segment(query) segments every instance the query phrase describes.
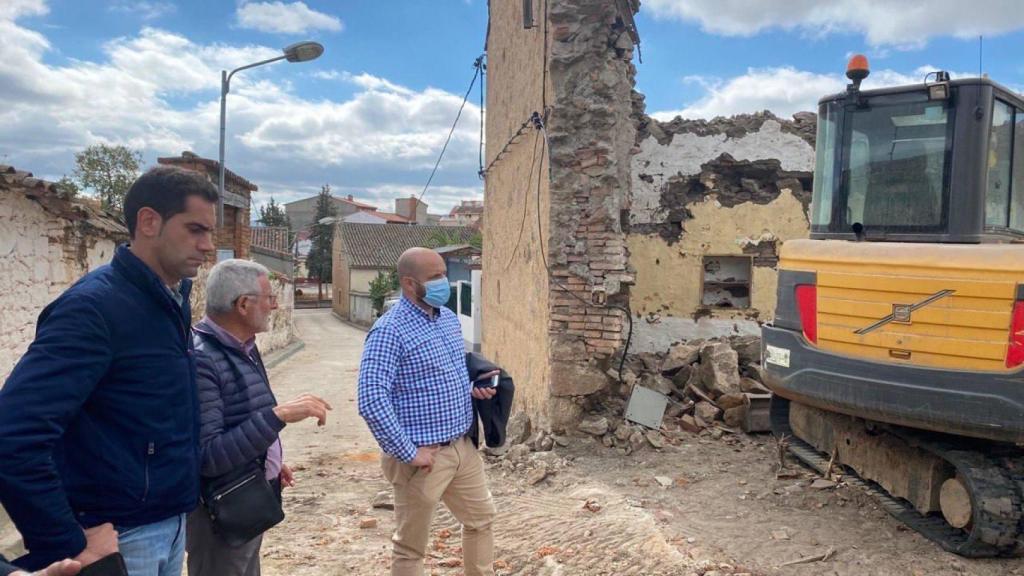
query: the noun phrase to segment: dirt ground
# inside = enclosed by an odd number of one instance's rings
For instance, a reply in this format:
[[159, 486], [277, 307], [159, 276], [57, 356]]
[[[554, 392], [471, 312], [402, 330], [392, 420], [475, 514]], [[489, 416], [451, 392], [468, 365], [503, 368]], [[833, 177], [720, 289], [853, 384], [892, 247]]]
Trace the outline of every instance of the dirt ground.
[[[967, 560], [947, 553], [893, 520], [859, 489], [843, 486], [819, 490], [809, 487], [815, 476], [792, 463], [795, 477], [776, 479], [777, 448], [769, 436], [724, 436], [720, 439], [692, 436], [678, 445], [625, 455], [587, 438], [575, 438], [549, 452], [487, 458], [491, 488], [499, 512], [496, 527], [497, 573], [524, 575], [687, 575], [722, 576], [732, 574], [799, 576], [926, 575], [1024, 575], [1024, 560]], [[335, 407], [325, 428], [306, 423], [290, 426], [284, 432], [285, 460], [297, 469], [298, 486], [286, 492], [286, 520], [264, 538], [264, 573], [270, 575], [379, 575], [388, 573], [392, 511], [370, 507], [376, 494], [390, 489], [381, 476], [376, 445], [356, 411], [356, 380], [363, 332], [338, 321], [326, 311], [297, 311], [295, 317], [307, 347], [271, 370], [270, 376], [279, 401], [306, 391], [324, 395]], [[458, 524], [441, 508], [436, 518], [427, 574], [461, 575]], [[545, 479], [530, 484], [539, 465], [551, 471]], [[793, 565], [785, 564], [830, 553], [827, 560]]]

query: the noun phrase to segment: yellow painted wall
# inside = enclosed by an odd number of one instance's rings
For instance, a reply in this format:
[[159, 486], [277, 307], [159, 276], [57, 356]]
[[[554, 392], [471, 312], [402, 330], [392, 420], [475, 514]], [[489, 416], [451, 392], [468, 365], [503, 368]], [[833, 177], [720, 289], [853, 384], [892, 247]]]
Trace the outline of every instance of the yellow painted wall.
[[370, 287], [370, 282], [376, 278], [378, 274], [378, 270], [351, 269], [350, 273], [349, 292], [369, 293]]
[[[631, 306], [634, 314], [647, 315], [653, 313], [663, 316], [692, 317], [701, 305], [702, 261], [704, 255], [743, 255], [741, 240], [748, 238], [756, 239], [769, 232], [781, 241], [809, 236], [809, 226], [801, 204], [787, 188], [776, 201], [765, 205], [746, 203], [730, 208], [718, 205], [714, 198], [689, 206], [694, 218], [684, 223], [685, 231], [679, 241], [671, 245], [657, 235], [629, 235], [630, 264], [636, 269], [636, 283], [631, 292]], [[751, 310], [712, 309], [710, 317], [728, 319], [749, 317], [752, 310], [758, 311], [758, 320], [769, 320], [774, 314], [778, 273], [772, 268], [754, 266], [752, 279]]]
[[[545, 426], [548, 417], [550, 371], [549, 308], [547, 273], [541, 261], [537, 227], [536, 178], [541, 177], [541, 221], [546, 235], [549, 220], [547, 162], [530, 177], [530, 166], [534, 155], [535, 131], [531, 130], [515, 142], [492, 168], [485, 179], [485, 215], [482, 286], [482, 353], [504, 367], [516, 380], [516, 409], [526, 409], [536, 425]], [[543, 11], [535, 5], [537, 28], [523, 29], [522, 2], [501, 1], [490, 4], [490, 34], [488, 40], [487, 136], [485, 166], [491, 162], [509, 139], [534, 110], [542, 110], [541, 87], [543, 56]]]

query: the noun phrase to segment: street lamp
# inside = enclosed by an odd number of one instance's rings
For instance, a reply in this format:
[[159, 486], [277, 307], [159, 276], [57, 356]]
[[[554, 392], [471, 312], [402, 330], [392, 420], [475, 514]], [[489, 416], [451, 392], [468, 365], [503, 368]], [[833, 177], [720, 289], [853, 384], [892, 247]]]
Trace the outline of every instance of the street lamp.
[[219, 153], [219, 178], [218, 187], [219, 197], [217, 207], [217, 223], [218, 227], [222, 226], [224, 221], [225, 167], [225, 134], [226, 112], [226, 96], [230, 88], [230, 81], [233, 75], [240, 71], [285, 59], [289, 62], [306, 62], [317, 58], [324, 52], [324, 47], [319, 42], [305, 41], [289, 45], [284, 48], [282, 55], [236, 68], [229, 73], [222, 70], [221, 98], [220, 103], [220, 130]]

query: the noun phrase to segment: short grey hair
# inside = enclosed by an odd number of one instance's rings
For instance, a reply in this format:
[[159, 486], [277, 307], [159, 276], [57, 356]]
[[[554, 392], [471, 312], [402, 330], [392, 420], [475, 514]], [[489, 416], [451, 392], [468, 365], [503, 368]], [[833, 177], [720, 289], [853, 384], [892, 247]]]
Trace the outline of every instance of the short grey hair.
[[213, 267], [207, 280], [206, 293], [206, 309], [208, 313], [219, 314], [225, 314], [232, 311], [235, 303], [240, 296], [248, 294], [261, 294], [259, 278], [264, 276], [269, 278], [269, 271], [265, 266], [252, 261], [240, 259], [227, 259], [217, 264]]

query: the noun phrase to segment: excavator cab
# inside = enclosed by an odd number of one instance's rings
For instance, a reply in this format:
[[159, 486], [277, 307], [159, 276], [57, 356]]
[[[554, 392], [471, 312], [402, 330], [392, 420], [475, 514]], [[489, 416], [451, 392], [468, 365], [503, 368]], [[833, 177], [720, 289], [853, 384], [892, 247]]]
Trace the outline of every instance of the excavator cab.
[[787, 438], [793, 453], [814, 467], [831, 460], [853, 470], [887, 501], [886, 509], [947, 549], [966, 556], [1009, 555], [1024, 550], [1022, 503], [1024, 495], [1024, 375], [1024, 98], [985, 78], [951, 80], [946, 72], [931, 73], [920, 84], [875, 90], [859, 89], [868, 72], [866, 59], [855, 57], [847, 74], [852, 81], [845, 92], [821, 99], [819, 107], [810, 239], [787, 241], [780, 250], [776, 319], [762, 328], [763, 380], [774, 393], [772, 405], [773, 431]]

